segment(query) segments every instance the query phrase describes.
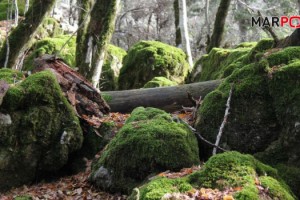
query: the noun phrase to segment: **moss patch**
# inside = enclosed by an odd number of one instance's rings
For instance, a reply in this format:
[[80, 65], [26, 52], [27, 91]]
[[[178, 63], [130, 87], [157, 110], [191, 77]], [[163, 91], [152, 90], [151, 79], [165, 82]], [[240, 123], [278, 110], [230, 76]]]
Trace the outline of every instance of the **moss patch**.
[[108, 45], [107, 53], [104, 65], [103, 66], [103, 71], [101, 76], [100, 85], [100, 89], [103, 91], [112, 91], [117, 89], [118, 87], [117, 82], [118, 84], [118, 79], [124, 56], [128, 53], [123, 49], [110, 44], [111, 45]]
[[170, 79], [168, 79], [164, 77], [154, 77], [153, 79], [145, 84], [143, 88], [149, 88], [162, 87], [173, 86], [177, 85], [177, 83], [169, 80]]
[[[41, 40], [36, 42], [33, 46], [33, 50], [24, 61], [24, 65], [23, 69], [26, 70], [32, 70], [33, 68], [33, 62], [34, 58], [39, 57], [45, 54], [54, 54], [59, 53], [60, 50], [65, 43], [69, 38], [71, 36], [65, 35], [61, 35], [61, 36], [54, 38], [45, 38]], [[75, 44], [76, 39], [74, 36], [67, 44], [60, 54], [59, 56], [71, 67], [75, 67], [75, 58], [76, 42]]]
[[16, 70], [6, 69], [0, 69], [0, 80], [3, 80], [10, 84], [13, 84], [17, 82], [22, 80], [24, 77], [22, 73], [22, 72]]
[[14, 186], [18, 186], [42, 178], [43, 175], [57, 171], [63, 167], [67, 162], [70, 153], [80, 148], [83, 140], [82, 131], [77, 118], [72, 108], [63, 95], [54, 75], [49, 71], [44, 71], [32, 75], [20, 83], [10, 87], [6, 95], [0, 108], [0, 112], [10, 116], [12, 123], [4, 124], [0, 123], [0, 177], [0, 190], [4, 190]]
[[189, 70], [189, 66], [186, 60], [186, 56], [184, 52], [180, 49], [160, 42], [154, 41], [141, 41], [130, 48], [127, 55], [124, 59], [123, 67], [121, 68], [119, 80], [119, 88], [123, 90], [126, 89], [141, 88], [149, 81], [155, 77], [162, 76], [166, 78], [179, 84], [184, 82], [184, 80], [187, 75]]
[[145, 178], [151, 174], [166, 170], [178, 170], [184, 167], [188, 167], [199, 163], [198, 151], [196, 138], [186, 125], [178, 123], [172, 121], [172, 117], [163, 111], [153, 108], [144, 108], [140, 107], [135, 109], [115, 138], [109, 143], [107, 148], [103, 153], [100, 159], [95, 162], [92, 168], [92, 172], [90, 179], [94, 184], [106, 190], [129, 193], [136, 186], [142, 182]]
[[[257, 189], [255, 181], [258, 177], [265, 188], [272, 188], [271, 195], [272, 198], [287, 199], [294, 199], [293, 195], [289, 190], [289, 189], [280, 178], [278, 178], [277, 172], [275, 169], [260, 162], [250, 155], [244, 155], [237, 152], [228, 152], [219, 154], [212, 157], [207, 161], [202, 169], [186, 177], [174, 179], [162, 178], [157, 178], [145, 184], [138, 188], [140, 193], [139, 196], [140, 199], [152, 200], [161, 199], [165, 193], [184, 192], [188, 191], [194, 188], [209, 188], [221, 190], [232, 187], [241, 187], [242, 189], [234, 194], [234, 198], [238, 200], [249, 199], [253, 200], [260, 199], [258, 187]], [[135, 188], [129, 198], [130, 200], [137, 199], [137, 190]]]

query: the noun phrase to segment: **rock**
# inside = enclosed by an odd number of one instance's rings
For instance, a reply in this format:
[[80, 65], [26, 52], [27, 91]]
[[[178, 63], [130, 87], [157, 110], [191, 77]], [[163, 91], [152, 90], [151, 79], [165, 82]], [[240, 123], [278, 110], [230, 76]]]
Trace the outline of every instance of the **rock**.
[[275, 169], [260, 162], [250, 155], [244, 155], [237, 152], [225, 152], [227, 153], [218, 154], [210, 158], [199, 171], [197, 171], [185, 177], [172, 179], [164, 177], [158, 177], [139, 187], [134, 189], [128, 200], [134, 200], [138, 199], [147, 200], [158, 200], [163, 197], [170, 196], [165, 194], [170, 194], [174, 197], [179, 196], [183, 196], [182, 193], [201, 188], [216, 189], [222, 191], [229, 188], [235, 188], [239, 187], [240, 189], [233, 191], [233, 196], [235, 200], [252, 199], [264, 199], [260, 196], [262, 191], [258, 188], [268, 190], [267, 194], [269, 198], [267, 199], [278, 199], [293, 200], [295, 197], [283, 181], [279, 177]]
[[129, 49], [127, 56], [125, 56], [122, 69], [121, 67], [119, 82], [119, 89], [123, 90], [128, 89], [134, 89], [141, 88], [149, 81], [156, 77], [162, 76], [166, 78], [179, 84], [183, 83], [188, 73], [189, 69], [189, 65], [186, 60], [186, 56], [184, 52], [180, 49], [160, 42], [154, 41], [141, 41]]
[[170, 79], [168, 79], [164, 77], [154, 77], [153, 79], [145, 84], [143, 88], [147, 88], [162, 87], [173, 86], [177, 85], [177, 83], [169, 80]]
[[104, 65], [103, 64], [103, 69], [100, 81], [100, 90], [103, 91], [112, 91], [117, 89], [118, 87], [118, 79], [124, 56], [128, 53], [127, 52], [121, 48], [118, 47], [110, 44], [111, 45], [108, 45], [107, 53]]
[[[69, 154], [77, 150], [81, 147], [83, 139], [82, 132], [79, 122], [72, 108], [63, 95], [54, 75], [49, 71], [44, 71], [30, 76], [20, 83], [11, 86], [7, 92], [0, 107], [0, 112], [11, 117], [12, 124], [0, 125], [0, 191], [19, 186], [23, 184], [28, 184], [33, 181], [42, 179], [43, 177], [56, 172], [62, 168], [68, 161]], [[5, 79], [10, 80], [11, 76]]]
[[[198, 111], [196, 123], [196, 128], [205, 138], [214, 143], [224, 116], [225, 106], [228, 96], [231, 84], [233, 83], [233, 94], [229, 112], [230, 113], [221, 138], [220, 146], [229, 150], [236, 150], [245, 153], [256, 154], [257, 158], [275, 167], [279, 164], [283, 164], [288, 168], [300, 168], [300, 152], [298, 148], [300, 127], [296, 125], [300, 120], [300, 61], [300, 47], [290, 47], [283, 49], [270, 49], [266, 51], [267, 47], [270, 47], [270, 41], [261, 41], [247, 54], [241, 62], [242, 67], [233, 71], [216, 90], [206, 96], [201, 107]], [[200, 157], [207, 158], [212, 154], [212, 148], [201, 142], [200, 147]], [[294, 189], [294, 193], [299, 197], [300, 191], [292, 186], [299, 185], [299, 180], [289, 185]], [[286, 172], [281, 170], [279, 174], [283, 174]]]
[[[40, 57], [46, 54], [55, 54], [59, 52], [62, 47], [70, 37], [69, 35], [61, 35], [54, 38], [47, 37], [36, 42], [32, 47], [33, 51], [25, 58], [23, 70], [27, 70], [30, 71], [34, 69], [34, 67], [33, 62], [35, 58]], [[59, 56], [71, 67], [75, 67], [75, 59], [76, 43], [76, 39], [77, 38], [73, 37], [71, 39], [60, 53]]]
[[198, 150], [197, 143], [195, 136], [186, 125], [172, 121], [172, 117], [168, 114], [161, 110], [153, 108], [146, 108], [140, 107], [135, 109], [127, 120], [125, 124], [111, 141], [99, 159], [94, 162], [92, 168], [92, 172], [89, 178], [92, 184], [107, 191], [129, 193], [135, 187], [146, 179], [151, 174], [166, 170], [180, 170], [181, 168], [188, 167], [199, 164]]

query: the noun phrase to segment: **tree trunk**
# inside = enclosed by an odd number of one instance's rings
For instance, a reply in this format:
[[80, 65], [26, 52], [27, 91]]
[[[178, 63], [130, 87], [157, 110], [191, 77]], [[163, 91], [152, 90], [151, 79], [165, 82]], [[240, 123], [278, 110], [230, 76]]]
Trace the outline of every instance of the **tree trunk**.
[[90, 17], [89, 13], [94, 3], [94, 0], [77, 0], [77, 5], [80, 9], [79, 8], [79, 13], [78, 26], [79, 28], [77, 32], [76, 43], [76, 66], [79, 70], [80, 73], [86, 75], [85, 72], [86, 74], [87, 69], [85, 69], [85, 59], [84, 55], [87, 50], [88, 46], [86, 45], [87, 43], [87, 38], [85, 37], [88, 31], [88, 25], [90, 21]]
[[298, 12], [300, 16], [300, 0], [298, 0]]
[[[50, 11], [56, 0], [34, 0], [33, 4], [25, 16], [25, 20], [22, 21], [17, 27], [17, 28], [12, 31], [8, 38], [10, 47], [10, 50], [8, 54], [8, 58], [7, 67], [12, 68], [17, 64], [18, 59], [26, 49], [29, 41], [44, 18], [48, 11]], [[7, 48], [5, 43], [0, 51], [0, 69], [4, 66], [6, 55], [7, 57]]]
[[[190, 66], [191, 70], [193, 67], [193, 61], [192, 56], [189, 39], [188, 28], [187, 19], [187, 15], [186, 0], [175, 0], [174, 3], [175, 20], [176, 32], [176, 46], [180, 47], [184, 50], [188, 57], [188, 62]], [[180, 39], [178, 38], [181, 37]]]
[[18, 4], [17, 0], [13, 0], [14, 10], [14, 18], [15, 16], [14, 23], [16, 27], [18, 25], [18, 21], [19, 13]]
[[27, 12], [29, 8], [30, 2], [30, 0], [26, 0], [25, 4], [24, 13], [24, 17]]
[[104, 61], [106, 50], [111, 38], [115, 25], [118, 4], [119, 4], [120, 0], [113, 0], [107, 1], [101, 0], [97, 0], [95, 3], [91, 12], [90, 22], [88, 26], [88, 31], [85, 35], [85, 45], [87, 45], [87, 50], [80, 55], [83, 59], [84, 63], [81, 62], [80, 68], [81, 73], [85, 75], [88, 79], [92, 81], [93, 86], [96, 87], [99, 85], [99, 81], [102, 70], [102, 68]]
[[210, 28], [209, 13], [209, 0], [206, 0], [205, 9], [205, 22], [207, 29], [207, 34], [209, 38], [211, 33]]
[[225, 24], [231, 0], [221, 0], [216, 16], [213, 33], [209, 44], [207, 48], [207, 53], [209, 53], [213, 47], [219, 47], [221, 43], [224, 31]]
[[198, 99], [201, 95], [203, 100], [205, 95], [212, 91], [220, 84], [221, 80], [215, 80], [213, 81], [201, 82], [197, 83], [168, 87], [156, 88], [142, 89], [138, 89], [122, 91], [118, 91], [102, 92], [102, 96], [107, 97], [107, 102], [111, 108], [111, 112], [121, 112], [126, 113], [130, 112], [135, 108], [140, 106], [149, 107], [154, 107], [162, 109], [169, 112], [175, 111], [182, 108], [182, 106], [193, 106], [192, 102], [188, 99], [188, 92], [194, 97]]

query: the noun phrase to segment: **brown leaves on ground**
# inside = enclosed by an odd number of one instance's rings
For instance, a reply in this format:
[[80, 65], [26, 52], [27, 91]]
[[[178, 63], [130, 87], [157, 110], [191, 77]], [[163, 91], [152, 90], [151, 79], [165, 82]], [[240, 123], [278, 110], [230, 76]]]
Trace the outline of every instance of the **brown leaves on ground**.
[[49, 183], [40, 183], [36, 185], [30, 186], [24, 186], [19, 188], [13, 189], [2, 195], [0, 195], [0, 200], [13, 200], [16, 196], [27, 195], [31, 196], [35, 200], [45, 200], [43, 199], [52, 200], [97, 200], [101, 199], [108, 200], [121, 200], [126, 199], [126, 196], [117, 194], [113, 195], [105, 192], [97, 191], [93, 186], [89, 184], [87, 180], [88, 179], [89, 171], [85, 172], [82, 172], [76, 175], [71, 176], [62, 178], [57, 181]]

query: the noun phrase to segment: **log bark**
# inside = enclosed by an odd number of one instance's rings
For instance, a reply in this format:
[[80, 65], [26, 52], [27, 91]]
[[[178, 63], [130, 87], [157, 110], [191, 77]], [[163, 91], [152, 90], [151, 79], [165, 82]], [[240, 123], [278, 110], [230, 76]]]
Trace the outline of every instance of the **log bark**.
[[277, 48], [283, 48], [291, 46], [300, 46], [300, 28], [297, 29], [289, 36], [284, 39], [280, 40], [279, 41], [274, 47]]
[[198, 98], [202, 95], [202, 98], [207, 94], [215, 89], [221, 82], [221, 80], [215, 80], [213, 81], [201, 82], [197, 83], [168, 87], [157, 88], [143, 89], [139, 89], [120, 91], [115, 91], [101, 92], [102, 95], [107, 97], [107, 102], [111, 108], [111, 112], [117, 112], [126, 113], [130, 112], [135, 108], [140, 106], [149, 107], [154, 107], [162, 109], [168, 112], [176, 111], [182, 108], [182, 106], [193, 106], [193, 102], [189, 101], [188, 94], [189, 92], [193, 97]]

